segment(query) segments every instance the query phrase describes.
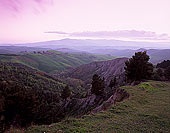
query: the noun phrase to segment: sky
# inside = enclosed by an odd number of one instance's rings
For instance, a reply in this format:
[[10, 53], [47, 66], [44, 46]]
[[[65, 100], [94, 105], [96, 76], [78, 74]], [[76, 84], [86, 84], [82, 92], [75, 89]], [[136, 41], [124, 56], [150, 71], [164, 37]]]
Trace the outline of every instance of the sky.
[[158, 41], [165, 41], [170, 42], [170, 0], [0, 0], [0, 43], [17, 43], [34, 42], [41, 41], [54, 40], [66, 38], [87, 38], [94, 39], [92, 38], [105, 39], [126, 39]]

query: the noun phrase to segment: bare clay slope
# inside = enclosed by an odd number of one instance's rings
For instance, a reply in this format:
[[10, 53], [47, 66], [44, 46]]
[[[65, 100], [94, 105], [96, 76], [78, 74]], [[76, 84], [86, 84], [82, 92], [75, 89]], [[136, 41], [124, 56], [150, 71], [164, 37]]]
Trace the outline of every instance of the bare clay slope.
[[82, 65], [76, 68], [71, 69], [71, 70], [64, 74], [65, 77], [69, 77], [77, 79], [81, 79], [82, 80], [86, 82], [84, 83], [90, 83], [91, 80], [93, 75], [95, 74], [99, 74], [100, 76], [104, 77], [106, 81], [110, 81], [110, 80], [114, 75], [118, 75], [124, 72], [125, 61], [129, 59], [127, 58], [116, 58], [118, 59], [110, 60], [106, 61], [94, 62], [88, 64]]

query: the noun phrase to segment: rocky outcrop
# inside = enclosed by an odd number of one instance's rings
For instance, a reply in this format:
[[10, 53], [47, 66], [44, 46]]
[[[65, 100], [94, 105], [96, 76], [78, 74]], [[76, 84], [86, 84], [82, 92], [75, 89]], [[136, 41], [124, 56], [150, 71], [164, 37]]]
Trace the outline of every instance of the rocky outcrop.
[[117, 102], [120, 102], [130, 97], [129, 96], [129, 95], [125, 90], [121, 89], [117, 89], [113, 95], [109, 98], [107, 99], [109, 100], [104, 101], [101, 105], [92, 110], [92, 113], [96, 113], [102, 111], [103, 110], [107, 110], [108, 109]]
[[97, 96], [93, 94], [85, 98], [79, 99], [72, 99], [65, 101], [64, 100], [61, 107], [61, 112], [64, 112], [65, 115], [70, 116], [81, 116], [85, 114], [91, 113], [95, 113], [99, 112], [103, 110], [107, 110], [108, 109], [117, 102], [120, 102], [129, 97], [129, 94], [123, 89], [116, 89], [112, 91], [112, 94], [105, 94], [101, 96]]

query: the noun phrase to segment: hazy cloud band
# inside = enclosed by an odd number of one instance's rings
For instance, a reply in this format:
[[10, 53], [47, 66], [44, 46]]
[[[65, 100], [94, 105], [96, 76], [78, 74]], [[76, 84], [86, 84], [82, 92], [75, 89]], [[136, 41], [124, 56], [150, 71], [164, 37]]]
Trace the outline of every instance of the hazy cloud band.
[[82, 32], [77, 32], [69, 33], [57, 31], [53, 31], [45, 32], [46, 33], [51, 33], [55, 34], [66, 35], [70, 37], [83, 37], [100, 38], [125, 38], [129, 39], [146, 40], [170, 40], [170, 36], [167, 34], [156, 34], [155, 32], [145, 31], [129, 30], [121, 30], [119, 31], [98, 31], [94, 32], [90, 31]]

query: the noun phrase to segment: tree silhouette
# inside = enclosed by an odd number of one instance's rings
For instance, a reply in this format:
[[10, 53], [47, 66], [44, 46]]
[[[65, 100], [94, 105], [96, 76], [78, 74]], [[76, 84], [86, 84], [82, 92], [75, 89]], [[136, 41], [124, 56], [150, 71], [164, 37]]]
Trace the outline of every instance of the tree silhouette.
[[125, 63], [125, 71], [127, 79], [132, 82], [135, 81], [140, 81], [145, 79], [149, 79], [151, 76], [153, 72], [153, 66], [152, 64], [148, 62], [150, 58], [149, 57], [146, 53], [146, 51], [142, 52], [139, 52], [135, 53], [135, 55], [127, 61]]
[[61, 93], [61, 98], [66, 100], [67, 98], [71, 96], [71, 89], [70, 91], [68, 84], [63, 90]]
[[112, 78], [109, 84], [109, 86], [112, 90], [112, 88], [117, 86], [117, 82], [116, 75], [113, 80]]
[[95, 74], [94, 73], [92, 80], [92, 86], [91, 90], [92, 94], [98, 95], [102, 95], [104, 93], [105, 83], [105, 79], [104, 78], [102, 79], [99, 75]]

